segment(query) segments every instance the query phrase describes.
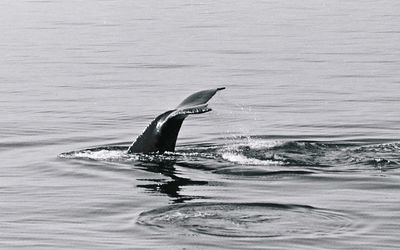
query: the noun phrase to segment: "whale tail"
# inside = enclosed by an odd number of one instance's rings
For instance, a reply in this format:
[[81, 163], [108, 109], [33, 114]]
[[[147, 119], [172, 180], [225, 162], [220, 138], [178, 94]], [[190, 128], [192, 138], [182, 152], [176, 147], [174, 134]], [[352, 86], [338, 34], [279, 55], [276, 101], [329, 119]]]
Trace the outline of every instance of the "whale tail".
[[180, 103], [175, 109], [167, 111], [155, 118], [145, 130], [132, 144], [128, 149], [128, 153], [163, 153], [166, 151], [173, 152], [175, 149], [176, 141], [181, 127], [184, 120], [188, 115], [205, 113], [211, 111], [212, 109], [208, 107], [207, 102], [219, 91], [225, 89], [225, 87], [212, 89], [197, 92], [189, 96]]

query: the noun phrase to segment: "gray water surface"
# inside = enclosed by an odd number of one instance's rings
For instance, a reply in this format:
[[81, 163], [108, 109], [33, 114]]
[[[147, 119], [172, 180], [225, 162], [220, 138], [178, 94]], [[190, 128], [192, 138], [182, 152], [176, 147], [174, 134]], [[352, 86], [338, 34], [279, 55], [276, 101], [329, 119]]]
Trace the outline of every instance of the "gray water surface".
[[[397, 249], [400, 245], [400, 1], [136, 1], [104, 0], [100, 1], [1, 1], [0, 6], [0, 248], [74, 249], [213, 248], [241, 249], [248, 248], [289, 249]], [[125, 154], [127, 147], [157, 115], [177, 105], [187, 96], [196, 91], [223, 86], [227, 87], [211, 100], [212, 112], [186, 118], [180, 133], [175, 153], [153, 156]]]

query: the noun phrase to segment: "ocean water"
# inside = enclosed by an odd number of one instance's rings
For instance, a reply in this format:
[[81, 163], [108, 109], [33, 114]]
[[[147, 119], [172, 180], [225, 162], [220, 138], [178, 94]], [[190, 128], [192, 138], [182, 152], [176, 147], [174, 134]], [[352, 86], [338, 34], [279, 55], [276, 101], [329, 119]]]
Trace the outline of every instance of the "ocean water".
[[[399, 249], [400, 240], [400, 2], [396, 1], [136, 1], [107, 0], [96, 1], [5, 1], [0, 2], [0, 249], [242, 249], [246, 248], [289, 249]], [[158, 114], [175, 107], [187, 96], [197, 91], [225, 86], [210, 102], [213, 112], [188, 117], [181, 128], [175, 152], [162, 155], [126, 154], [127, 147]]]

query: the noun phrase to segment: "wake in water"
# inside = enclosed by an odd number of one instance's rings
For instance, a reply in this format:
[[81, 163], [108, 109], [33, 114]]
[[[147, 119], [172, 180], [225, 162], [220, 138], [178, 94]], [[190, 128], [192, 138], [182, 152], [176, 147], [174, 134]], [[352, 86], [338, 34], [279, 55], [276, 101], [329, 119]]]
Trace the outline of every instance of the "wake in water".
[[[344, 141], [329, 141], [331, 142], [281, 139], [269, 139], [262, 136], [229, 139], [223, 144], [206, 144], [185, 145], [178, 147], [176, 152], [167, 152], [161, 155], [155, 154], [127, 154], [128, 146], [103, 146], [59, 154], [59, 158], [104, 161], [115, 161], [123, 163], [134, 164], [140, 162], [151, 162], [170, 161], [190, 166], [190, 163], [195, 162], [201, 166], [202, 161], [207, 161], [207, 165], [216, 166], [212, 171], [228, 173], [227, 169], [241, 167], [246, 170], [254, 167], [268, 171], [279, 169], [292, 169], [314, 171], [318, 170], [322, 171], [331, 169], [345, 171], [369, 168], [373, 168], [381, 170], [387, 170], [400, 167], [400, 142], [388, 142], [378, 143], [374, 141], [370, 142]], [[210, 159], [214, 164], [209, 164]]]

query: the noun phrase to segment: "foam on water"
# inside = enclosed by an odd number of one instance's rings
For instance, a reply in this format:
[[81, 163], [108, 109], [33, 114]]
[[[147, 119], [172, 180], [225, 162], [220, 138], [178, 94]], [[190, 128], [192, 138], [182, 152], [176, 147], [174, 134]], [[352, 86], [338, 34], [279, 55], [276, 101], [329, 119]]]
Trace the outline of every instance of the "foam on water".
[[94, 160], [105, 161], [118, 160], [130, 158], [131, 156], [127, 155], [125, 151], [115, 150], [111, 150], [103, 149], [101, 150], [86, 150], [69, 152], [60, 154], [59, 156], [60, 158], [73, 159], [85, 159]]
[[253, 158], [249, 158], [239, 153], [229, 152], [223, 152], [221, 156], [222, 156], [222, 158], [230, 162], [246, 165], [263, 165], [267, 166], [274, 165], [280, 165], [284, 164], [284, 163], [280, 161], [268, 160], [261, 160]]
[[[248, 137], [241, 140], [235, 141], [231, 144], [227, 144], [219, 149], [218, 153], [221, 157], [223, 159], [229, 162], [245, 165], [256, 165], [261, 166], [282, 165], [285, 163], [281, 161], [268, 156], [267, 154], [269, 150], [277, 146], [283, 145], [284, 141], [278, 140], [267, 140]], [[250, 152], [255, 152], [257, 151], [261, 151], [266, 153], [261, 157], [257, 157]]]

